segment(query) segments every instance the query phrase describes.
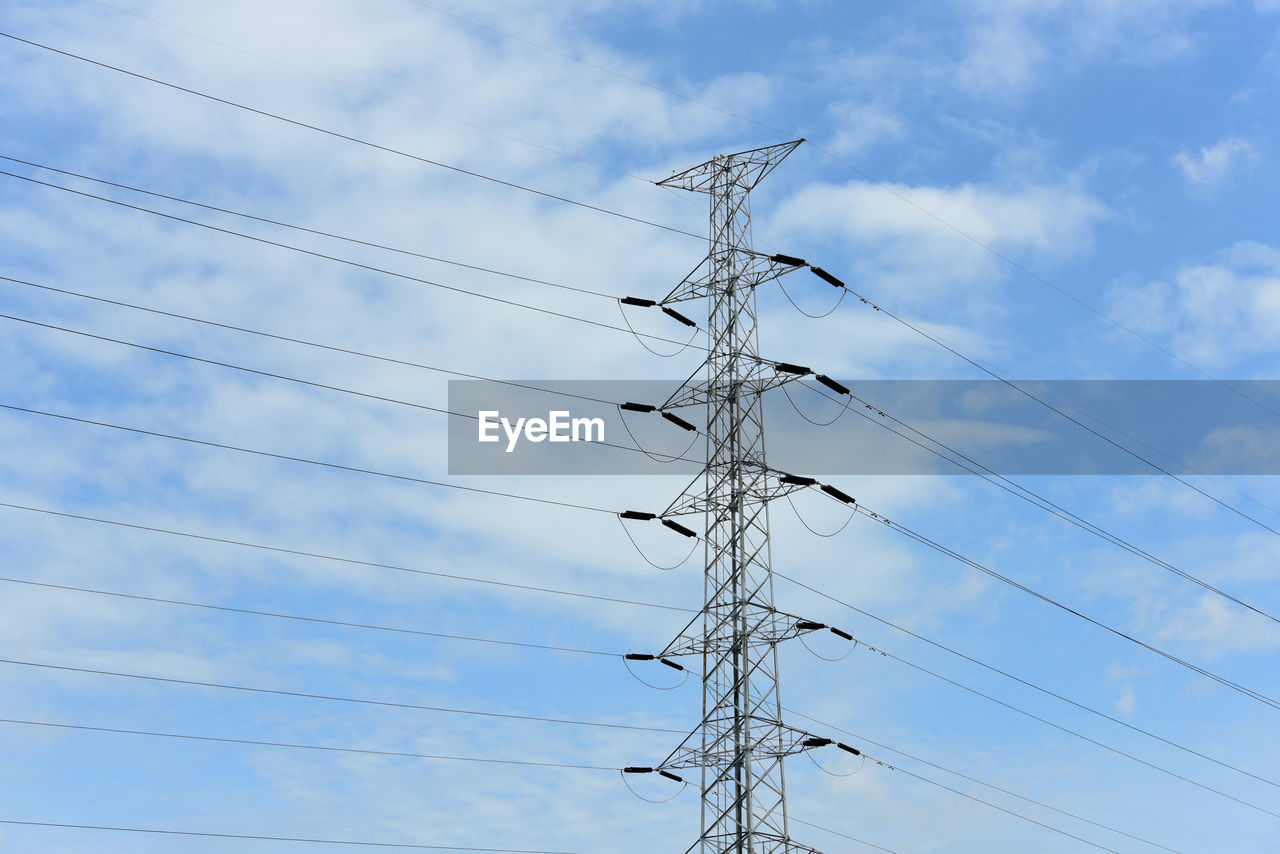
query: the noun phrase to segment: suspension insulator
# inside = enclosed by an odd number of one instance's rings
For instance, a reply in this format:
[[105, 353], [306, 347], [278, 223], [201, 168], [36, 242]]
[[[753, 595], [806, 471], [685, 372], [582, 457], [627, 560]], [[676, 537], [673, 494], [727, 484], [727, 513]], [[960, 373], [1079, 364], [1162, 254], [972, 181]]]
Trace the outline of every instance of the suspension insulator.
[[814, 274], [835, 287], [844, 288], [845, 283], [820, 267], [812, 266], [810, 268]]

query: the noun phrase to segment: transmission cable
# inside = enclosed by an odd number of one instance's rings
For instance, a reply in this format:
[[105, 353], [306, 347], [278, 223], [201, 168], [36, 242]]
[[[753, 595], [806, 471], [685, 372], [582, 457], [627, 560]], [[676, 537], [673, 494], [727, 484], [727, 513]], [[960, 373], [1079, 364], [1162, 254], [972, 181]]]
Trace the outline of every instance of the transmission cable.
[[[1006, 477], [941, 441], [923, 432], [849, 391], [846, 402], [855, 401], [880, 418], [873, 418], [865, 412], [854, 409], [855, 414], [915, 445], [1011, 494], [1156, 566], [1193, 583], [1219, 596], [1275, 622], [1280, 622], [1279, 618], [1150, 553], [1120, 536], [1075, 514], [1044, 496]], [[925, 441], [918, 441], [887, 424], [881, 419], [887, 419]], [[821, 389], [805, 386], [809, 390], [833, 402], [840, 402]], [[956, 460], [939, 451], [938, 446], [963, 461]]]
[[23, 585], [66, 592], [75, 592], [157, 604], [175, 605], [221, 612], [333, 626], [434, 638], [594, 656], [617, 658], [622, 654], [604, 651], [448, 633], [347, 621], [173, 599], [18, 578], [0, 577], [0, 582]]
[[1075, 737], [1108, 751], [1202, 789], [1276, 818], [1280, 818], [1280, 814], [1244, 800], [1116, 748], [1005, 702], [985, 693], [879, 648], [863, 644], [869, 652], [891, 659], [918, 671], [1064, 733]]
[[913, 208], [1003, 262], [1076, 303], [1095, 315], [1206, 378], [1278, 417], [1280, 413], [1268, 407], [1099, 309], [939, 215], [931, 211], [889, 185], [862, 170], [816, 142], [810, 134], [782, 128], [660, 86], [521, 37], [419, 0], [408, 0], [417, 5], [579, 64], [601, 71], [616, 77], [758, 127], [791, 137], [802, 137], [814, 150], [851, 171], [874, 186]]
[[[175, 678], [12, 659], [0, 658], [0, 664], [156, 682], [231, 691], [372, 706], [461, 715], [585, 727], [650, 732], [666, 734], [684, 734], [683, 730], [614, 723], [598, 722], [463, 709], [312, 693]], [[618, 770], [610, 767], [602, 770]]]
[[88, 0], [94, 4], [175, 32], [230, 50], [336, 85], [435, 117], [444, 119], [466, 127], [588, 165], [650, 185], [650, 180], [610, 165], [471, 122], [406, 100], [339, 79], [180, 27], [98, 0]]
[[537, 189], [475, 171], [437, 161], [418, 155], [253, 107], [92, 59], [8, 33], [0, 32], [2, 37], [72, 59], [224, 105], [350, 142], [513, 189], [614, 217], [704, 241], [705, 236]]
[[407, 758], [440, 761], [454, 761], [504, 765], [617, 772], [618, 768], [595, 765], [495, 758], [433, 754], [267, 741], [140, 730], [15, 719], [0, 718], [0, 723], [110, 734], [117, 734], [240, 745], [307, 750], [378, 756], [393, 758]]
[[458, 852], [484, 852], [488, 854], [575, 854], [575, 852], [554, 851], [541, 849], [522, 849], [405, 843], [376, 842], [317, 838], [238, 834], [205, 831], [205, 832], [150, 828], [29, 821], [0, 818], [0, 824], [15, 826], [85, 830], [205, 838], [334, 845], [421, 850], [434, 850]]
[[[371, 630], [393, 632], [473, 642], [498, 644], [560, 652], [613, 657], [620, 654], [595, 650], [502, 640], [357, 623], [319, 618], [153, 597], [21, 579], [0, 578], [1, 581], [64, 591], [72, 591], [156, 603], [179, 605], [235, 613]], [[871, 650], [880, 654], [1038, 721], [1125, 757], [1256, 809], [1263, 809], [1152, 764], [1053, 723], [880, 649]], [[1102, 827], [1106, 826], [986, 783], [940, 765], [903, 753], [913, 759], [1028, 801]], [[840, 729], [790, 708], [783, 708], [788, 712], [832, 728]], [[1224, 766], [1273, 785], [1270, 781], [1229, 766]], [[898, 749], [882, 745], [877, 745], [901, 753]], [[1112, 828], [1107, 828], [1123, 835], [1131, 835]], [[1180, 745], [1160, 739], [1176, 747]]]
[[174, 435], [39, 410], [0, 403], [0, 409], [124, 431], [132, 433], [271, 458], [413, 483], [454, 489], [481, 494], [497, 496], [574, 509], [617, 515], [618, 511], [561, 501], [479, 488], [407, 475], [396, 474], [335, 463], [315, 460]]
[[784, 711], [828, 729], [840, 732], [861, 742], [869, 743], [899, 755], [1009, 796], [1094, 826], [1176, 854], [1176, 850], [1158, 843], [1105, 824], [1091, 820], [1082, 816], [965, 774], [855, 733], [846, 729], [817, 719], [797, 711], [783, 707]]
[[[0, 313], [2, 319], [142, 350], [148, 352], [174, 357], [319, 389], [336, 392], [373, 400], [475, 421], [480, 416], [471, 414], [337, 386], [247, 367], [221, 361], [182, 353], [91, 333], [84, 331]], [[651, 459], [655, 458], [637, 443], [635, 448], [601, 440], [592, 440], [592, 444], [643, 454]], [[681, 456], [671, 457], [668, 462], [679, 461], [701, 463], [697, 459], [685, 457], [682, 452]], [[521, 387], [543, 391], [535, 387], [526, 385]], [[685, 453], [693, 446], [691, 442]], [[616, 407], [620, 404], [609, 402]]]
[[1280, 537], [1280, 531], [1215, 496], [1090, 426], [1028, 391], [1017, 383], [1002, 376], [924, 329], [897, 315], [850, 289], [859, 300], [936, 344], [979, 370], [1012, 389], [1128, 455], [1146, 464], [1156, 471], [1171, 478], [1229, 511]]
[[236, 325], [224, 323], [65, 289], [0, 275], [0, 281], [153, 314], [261, 337], [392, 364], [535, 391], [614, 406], [617, 402], [591, 396], [489, 377], [356, 350], [268, 332]]
[[296, 231], [407, 256], [517, 280], [615, 300], [617, 296], [603, 292], [476, 265], [448, 258], [440, 257], [281, 221], [162, 193], [0, 154], [0, 159], [42, 170], [132, 192]]
[[663, 342], [704, 349], [691, 343], [644, 333], [638, 333], [625, 328], [575, 315], [475, 291], [331, 255], [162, 212], [6, 171], [0, 169], [0, 174], [33, 184], [105, 202], [113, 205], [210, 230], [216, 232], [338, 263], [359, 269], [482, 299], [493, 302], [578, 322], [601, 328], [637, 335]]
[[917, 542], [1059, 609], [1140, 647], [1222, 685], [1274, 708], [1280, 710], [1280, 701], [1232, 681], [1110, 626], [1046, 595], [1032, 589], [905, 526], [858, 506], [858, 512]]
[[[425, 479], [298, 457], [135, 428], [7, 404], [0, 403], [2, 409], [171, 440], [373, 476], [429, 485], [450, 487], [470, 491], [616, 515], [618, 511], [611, 511], [601, 508], [498, 492]], [[859, 507], [858, 511], [921, 543], [1094, 625], [1223, 685], [1280, 710], [1279, 701], [1220, 676], [1109, 626], [963, 556], [912, 530]]]
[[[178, 605], [242, 614], [370, 630], [394, 632], [472, 642], [508, 645], [550, 651], [612, 657], [622, 657], [617, 653], [493, 639], [349, 622], [130, 594], [20, 579], [0, 578], [0, 582], [16, 583], [61, 591], [73, 591], [154, 603]], [[784, 711], [830, 729], [838, 730], [853, 737], [994, 790], [1093, 825], [1162, 848], [1159, 844], [992, 784], [873, 740], [820, 720], [791, 708], [783, 707]], [[416, 754], [290, 744], [92, 727], [42, 722], [0, 719], [0, 722], [130, 734], [279, 747], [288, 747], [434, 759], [459, 757], [444, 757]], [[970, 689], [882, 650], [874, 651], [962, 688]], [[1027, 713], [978, 692], [972, 692], [1023, 714]], [[1086, 738], [1069, 730], [1063, 730], [1077, 737]]]
[[[617, 653], [523, 642], [518, 642], [342, 621], [138, 595], [22, 579], [0, 578], [0, 582], [21, 584], [62, 591], [80, 592], [146, 602], [175, 605], [272, 618], [473, 642], [505, 645], [551, 651], [609, 657], [623, 657]], [[997, 699], [879, 648], [867, 647], [871, 651], [941, 680], [1044, 724], [1134, 761], [1245, 805], [1275, 815], [1268, 811], [1123, 752]], [[1117, 829], [980, 780], [816, 719], [799, 711], [784, 707], [784, 711], [847, 734], [976, 783], [1093, 825], [1160, 847], [1165, 847]], [[28, 721], [0, 721], [49, 726], [61, 726]], [[229, 740], [237, 743], [258, 744], [263, 743], [238, 740]], [[167, 734], [174, 738], [202, 738]], [[76, 729], [99, 729], [94, 727], [78, 727], [66, 725]], [[133, 732], [139, 735], [158, 735], [154, 733]], [[358, 752], [386, 753], [382, 751], [349, 751]], [[215, 741], [227, 739], [204, 738]], [[414, 754], [385, 754], [411, 756]], [[283, 747], [292, 745], [268, 744]], [[123, 732], [128, 730], [105, 730]]]
[[862, 609], [851, 603], [809, 585], [774, 569], [774, 575], [782, 579], [867, 618], [977, 666], [1074, 707], [1212, 763], [1272, 786], [1280, 786], [1276, 782], [1200, 752], [1081, 703], [1008, 672]]
[[672, 611], [696, 615], [697, 610], [678, 606], [591, 594], [581, 592], [521, 584], [423, 569], [251, 542], [229, 538], [163, 528], [7, 502], [0, 502], [0, 507], [68, 519], [91, 522], [99, 524], [202, 541], [253, 549], [273, 553], [426, 576], [559, 596]]

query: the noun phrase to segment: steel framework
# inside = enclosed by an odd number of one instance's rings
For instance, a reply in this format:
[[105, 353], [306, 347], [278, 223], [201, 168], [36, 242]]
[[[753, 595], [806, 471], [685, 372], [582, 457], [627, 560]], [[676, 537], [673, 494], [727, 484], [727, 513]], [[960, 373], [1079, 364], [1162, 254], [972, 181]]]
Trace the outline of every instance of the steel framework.
[[699, 615], [664, 649], [663, 656], [701, 656], [703, 679], [702, 722], [662, 764], [661, 769], [700, 769], [702, 802], [701, 835], [693, 847], [704, 853], [768, 854], [815, 851], [789, 838], [783, 759], [815, 745], [813, 737], [782, 722], [776, 645], [783, 640], [819, 626], [775, 610], [769, 534], [768, 502], [791, 489], [778, 483], [765, 458], [764, 392], [789, 379], [759, 355], [756, 287], [796, 268], [752, 249], [749, 192], [803, 141], [796, 141], [717, 157], [658, 182], [662, 186], [707, 194], [710, 201], [710, 243], [708, 257], [658, 305], [696, 299], [707, 299], [709, 346], [704, 375], [689, 378], [660, 409], [704, 405], [706, 413], [706, 469], [662, 515], [701, 514], [705, 516], [705, 603]]

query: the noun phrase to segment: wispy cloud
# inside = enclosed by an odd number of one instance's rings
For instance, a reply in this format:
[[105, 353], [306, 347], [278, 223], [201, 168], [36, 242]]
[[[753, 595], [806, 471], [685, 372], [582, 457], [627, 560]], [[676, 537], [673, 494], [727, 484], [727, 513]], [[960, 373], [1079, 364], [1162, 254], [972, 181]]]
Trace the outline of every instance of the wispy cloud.
[[1231, 137], [1209, 146], [1201, 147], [1197, 152], [1179, 151], [1172, 160], [1192, 188], [1201, 191], [1209, 190], [1223, 183], [1241, 166], [1256, 160], [1258, 154], [1252, 144], [1241, 138]]

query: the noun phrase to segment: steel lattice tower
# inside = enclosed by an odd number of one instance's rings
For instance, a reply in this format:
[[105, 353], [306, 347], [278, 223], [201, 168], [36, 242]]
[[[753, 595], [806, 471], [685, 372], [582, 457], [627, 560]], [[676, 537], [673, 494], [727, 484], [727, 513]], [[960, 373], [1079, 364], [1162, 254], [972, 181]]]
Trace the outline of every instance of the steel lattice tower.
[[659, 305], [701, 298], [708, 301], [709, 352], [703, 377], [691, 377], [660, 409], [704, 405], [706, 413], [706, 467], [699, 480], [661, 515], [705, 515], [705, 604], [700, 614], [662, 653], [666, 656], [701, 656], [704, 677], [702, 719], [698, 728], [661, 764], [664, 769], [698, 768], [701, 772], [702, 813], [699, 846], [703, 854], [814, 851], [789, 839], [783, 759], [814, 744], [805, 744], [807, 734], [782, 723], [776, 644], [814, 627], [775, 609], [769, 535], [768, 502], [789, 490], [766, 465], [763, 393], [788, 379], [759, 355], [756, 287], [795, 268], [752, 249], [749, 192], [803, 141], [796, 141], [718, 157], [665, 179], [658, 185], [708, 194], [710, 202], [710, 245], [708, 257]]

